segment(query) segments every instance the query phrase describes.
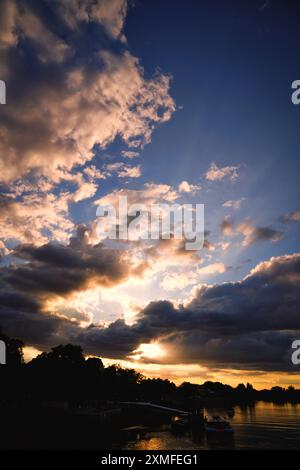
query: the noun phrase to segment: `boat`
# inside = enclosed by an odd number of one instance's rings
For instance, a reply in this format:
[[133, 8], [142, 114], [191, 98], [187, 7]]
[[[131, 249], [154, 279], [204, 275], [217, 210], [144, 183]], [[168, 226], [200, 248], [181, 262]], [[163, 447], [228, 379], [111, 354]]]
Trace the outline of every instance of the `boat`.
[[204, 423], [206, 433], [210, 435], [218, 434], [227, 435], [232, 435], [234, 431], [233, 430], [233, 429], [228, 421], [222, 417], [214, 415], [215, 416], [209, 416], [205, 418], [205, 425]]

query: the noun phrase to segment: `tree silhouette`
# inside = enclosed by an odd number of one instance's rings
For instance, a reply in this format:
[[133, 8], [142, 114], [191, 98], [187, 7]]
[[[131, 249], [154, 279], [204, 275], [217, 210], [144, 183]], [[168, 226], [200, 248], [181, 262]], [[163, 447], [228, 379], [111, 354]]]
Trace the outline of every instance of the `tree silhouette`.
[[291, 386], [287, 389], [280, 387], [274, 387], [270, 390], [256, 391], [251, 383], [240, 384], [235, 388], [220, 382], [207, 381], [201, 385], [185, 382], [178, 386], [166, 379], [154, 378], [147, 378], [135, 370], [122, 367], [117, 364], [104, 367], [102, 360], [96, 357], [85, 358], [81, 346], [69, 344], [55, 346], [48, 352], [43, 352], [26, 364], [23, 359], [23, 351], [24, 343], [17, 339], [13, 339], [0, 332], [0, 339], [4, 340], [7, 346], [7, 365], [0, 367], [0, 377], [1, 383], [0, 398], [6, 402], [11, 401], [15, 403], [30, 402], [37, 406], [50, 401], [67, 401], [70, 407], [78, 407], [93, 402], [95, 406], [100, 406], [109, 401], [127, 401], [138, 400], [160, 402], [174, 399], [181, 400], [184, 405], [197, 399], [200, 406], [204, 400], [251, 401], [260, 399], [281, 401], [288, 400], [295, 402], [300, 401], [300, 391]]

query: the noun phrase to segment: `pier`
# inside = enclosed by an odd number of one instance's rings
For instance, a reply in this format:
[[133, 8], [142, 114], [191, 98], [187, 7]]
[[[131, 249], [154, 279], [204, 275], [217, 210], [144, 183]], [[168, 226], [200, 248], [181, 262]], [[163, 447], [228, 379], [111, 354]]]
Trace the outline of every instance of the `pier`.
[[149, 402], [119, 402], [117, 403], [121, 406], [125, 406], [129, 407], [142, 408], [153, 409], [159, 411], [160, 411], [171, 414], [178, 414], [187, 416], [192, 415], [192, 413], [187, 411], [178, 409], [156, 404]]

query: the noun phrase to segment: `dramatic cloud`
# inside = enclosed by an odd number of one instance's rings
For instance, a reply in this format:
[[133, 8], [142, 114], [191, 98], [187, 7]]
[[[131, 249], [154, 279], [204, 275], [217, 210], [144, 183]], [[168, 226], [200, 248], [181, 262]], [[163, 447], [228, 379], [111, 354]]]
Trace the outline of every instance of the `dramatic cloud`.
[[157, 340], [166, 351], [165, 362], [194, 362], [217, 367], [268, 370], [293, 370], [290, 358], [292, 340], [299, 334], [300, 322], [298, 313], [300, 301], [299, 293], [300, 273], [300, 254], [272, 258], [267, 262], [259, 264], [243, 281], [236, 283], [227, 283], [213, 287], [202, 286], [191, 303], [182, 308], [176, 308], [169, 302], [152, 302], [142, 311], [136, 324], [130, 330], [140, 334], [142, 342], [148, 334], [148, 340]]
[[47, 242], [50, 237], [63, 242], [67, 241], [74, 226], [68, 216], [68, 204], [71, 198], [76, 197], [76, 194], [71, 196], [65, 193], [57, 196], [54, 193], [45, 193], [25, 194], [21, 197], [17, 199], [11, 195], [4, 194], [0, 195], [0, 211], [1, 237], [3, 245], [8, 242], [25, 243], [33, 243], [37, 246]]
[[[158, 361], [166, 363], [198, 363], [202, 365], [227, 368], [286, 371], [293, 370], [290, 358], [292, 340], [299, 336], [300, 328], [299, 312], [300, 302], [299, 292], [300, 282], [300, 254], [288, 255], [271, 259], [258, 265], [241, 281], [212, 286], [201, 285], [191, 303], [176, 308], [170, 301], [153, 301], [137, 315], [135, 323], [128, 325], [120, 318], [107, 326], [92, 324], [83, 328], [76, 319], [71, 321], [48, 312], [38, 313], [41, 308], [27, 293], [33, 291], [67, 291], [86, 282], [86, 271], [91, 268], [92, 276], [109, 279], [109, 282], [117, 282], [124, 274], [118, 260], [106, 267], [107, 258], [102, 256], [98, 262], [88, 257], [83, 261], [81, 252], [75, 255], [61, 248], [47, 247], [34, 251], [25, 247], [20, 252], [20, 257], [29, 258], [29, 265], [15, 270], [5, 270], [1, 278], [3, 283], [1, 309], [1, 325], [11, 333], [20, 335], [24, 321], [28, 326], [25, 336], [32, 346], [37, 346], [53, 344], [54, 339], [77, 342], [83, 346], [87, 352], [114, 358], [126, 358], [139, 348], [139, 344], [157, 341], [165, 353]], [[49, 270], [63, 271], [64, 276], [52, 277], [43, 269], [45, 262]], [[40, 265], [35, 276], [29, 271], [37, 268], [32, 266], [33, 260]], [[26, 276], [20, 276], [19, 269], [26, 270]], [[14, 296], [6, 286], [13, 286]], [[83, 262], [83, 274], [78, 271]]]
[[[23, 0], [3, 0], [1, 8], [1, 23], [0, 46], [3, 48], [8, 48], [17, 44], [25, 36], [34, 42], [36, 46], [46, 53], [42, 60], [56, 60], [61, 61], [69, 47], [63, 40], [58, 38], [52, 31], [48, 29], [42, 19], [34, 13], [34, 2]], [[119, 38], [122, 31], [127, 10], [127, 0], [53, 0], [52, 4], [54, 11], [60, 18], [64, 20], [66, 26], [72, 30], [78, 31], [82, 23], [99, 23], [111, 37], [115, 39]], [[36, 5], [42, 2], [36, 2]]]
[[55, 0], [66, 23], [70, 28], [74, 29], [78, 28], [81, 22], [85, 22], [87, 23], [91, 21], [101, 23], [108, 34], [114, 38], [118, 38], [122, 31], [127, 9], [127, 0], [103, 0], [99, 1], [87, 0], [84, 1], [80, 0]]
[[8, 278], [11, 285], [17, 286], [27, 292], [65, 294], [84, 289], [94, 285], [109, 287], [123, 281], [130, 275], [141, 274], [140, 266], [133, 266], [133, 262], [130, 263], [127, 253], [123, 251], [109, 250], [101, 244], [93, 245], [89, 243], [89, 233], [85, 226], [80, 226], [76, 237], [71, 238], [69, 245], [65, 246], [57, 244], [48, 244], [38, 247], [31, 245], [22, 245], [14, 250], [14, 256], [26, 262], [10, 269]]
[[47, 178], [42, 177], [34, 180], [33, 182], [28, 179], [19, 180], [5, 192], [0, 195], [0, 216], [1, 228], [0, 239], [2, 243], [13, 242], [13, 244], [22, 243], [33, 243], [37, 245], [43, 244], [50, 240], [56, 240], [62, 242], [67, 242], [74, 227], [74, 225], [69, 214], [69, 208], [71, 203], [75, 203], [93, 197], [99, 188], [97, 181], [106, 177], [93, 166], [85, 169], [83, 173], [78, 172], [73, 174], [62, 172], [62, 176], [69, 185], [69, 190], [53, 191], [53, 183]]
[[[79, 57], [73, 42], [77, 42], [84, 22], [96, 22], [103, 26], [105, 31], [115, 39], [120, 36], [126, 11], [126, 2], [118, 0], [54, 2], [53, 14], [46, 24], [40, 8], [33, 9], [34, 2], [27, 1], [21, 2], [12, 0], [1, 5], [1, 21], [3, 28], [0, 39], [2, 60], [0, 70], [1, 78], [6, 80], [9, 93], [7, 105], [1, 109], [2, 113], [0, 132], [0, 158], [2, 162], [1, 180], [5, 182], [10, 182], [33, 172], [37, 175], [46, 175], [57, 183], [63, 176], [61, 169], [71, 171], [75, 165], [83, 165], [95, 155], [95, 145], [104, 148], [118, 136], [130, 147], [135, 150], [149, 142], [155, 124], [167, 121], [175, 110], [174, 102], [169, 94], [170, 77], [159, 73], [147, 81], [137, 58], [133, 57], [123, 44], [119, 53], [109, 50], [109, 41], [100, 42], [97, 50], [97, 42], [91, 52]], [[57, 23], [61, 18], [61, 13], [67, 28], [61, 38], [57, 36]], [[46, 7], [47, 1], [39, 2]]]
[[[49, 332], [41, 332], [39, 347], [43, 344], [43, 338], [50, 337], [53, 331], [51, 325], [56, 325], [62, 335], [68, 335], [67, 331], [73, 330], [78, 333], [82, 325], [91, 323], [92, 316], [84, 307], [72, 308], [68, 305], [68, 300], [81, 291], [97, 287], [110, 288], [124, 282], [130, 277], [141, 277], [146, 267], [145, 263], [132, 260], [125, 251], [109, 250], [101, 244], [93, 245], [89, 244], [89, 233], [84, 226], [80, 226], [76, 236], [71, 239], [68, 245], [63, 245], [51, 243], [37, 247], [31, 244], [22, 245], [13, 251], [15, 262], [1, 268], [0, 273], [0, 323], [11, 332], [11, 325], [15, 325], [19, 335], [31, 343], [41, 323], [41, 327], [49, 328]], [[18, 329], [19, 321], [21, 325], [26, 325], [26, 334]], [[63, 320], [62, 327], [59, 320]]]
[[210, 181], [219, 181], [227, 178], [231, 180], [231, 181], [235, 181], [238, 177], [239, 176], [238, 171], [239, 167], [237, 166], [233, 166], [219, 167], [214, 163], [212, 163], [210, 167], [205, 176], [206, 179]]
[[[96, 206], [110, 204], [118, 206], [119, 196], [127, 196], [128, 204], [144, 204], [148, 210], [154, 204], [173, 204], [193, 197], [201, 188], [185, 179], [188, 173], [179, 179], [170, 166], [169, 184], [160, 183], [156, 166], [157, 158], [142, 168], [143, 158], [137, 159], [151, 139], [155, 128], [170, 119], [176, 108], [170, 93], [171, 77], [160, 71], [144, 70], [139, 59], [130, 52], [123, 30], [129, 3], [125, 0], [2, 0], [0, 7], [0, 76], [7, 84], [7, 104], [1, 107], [0, 140], [1, 187], [0, 206], [0, 325], [8, 335], [22, 338], [29, 346], [43, 350], [61, 343], [80, 344], [87, 353], [128, 361], [139, 354], [140, 363], [151, 358], [147, 355], [154, 343], [163, 353], [150, 360], [166, 364], [185, 364], [199, 367], [264, 370], [293, 370], [290, 360], [291, 341], [299, 336], [299, 308], [300, 254], [286, 255], [261, 263], [240, 281], [215, 284], [221, 280], [236, 279], [235, 260], [242, 267], [244, 262], [233, 254], [234, 247], [250, 246], [261, 241], [278, 242], [283, 236], [283, 232], [267, 225], [258, 226], [244, 215], [238, 222], [226, 216], [217, 231], [219, 210], [240, 208], [245, 198], [236, 199], [234, 194], [212, 194], [219, 186], [208, 182], [232, 182], [238, 180], [240, 166], [218, 166], [210, 161], [206, 163], [207, 172], [202, 177], [212, 198], [208, 201], [207, 224], [210, 230], [209, 241], [205, 232], [204, 250], [190, 251], [185, 249], [186, 240], [166, 239], [144, 241], [138, 238], [120, 241], [104, 240], [98, 243]], [[299, 210], [282, 215], [280, 227], [300, 220]], [[129, 224], [135, 217], [131, 214], [120, 223]], [[74, 228], [83, 221], [89, 228], [79, 225], [77, 234], [73, 238]], [[222, 208], [213, 205], [221, 198]], [[251, 259], [259, 259], [251, 251]]]

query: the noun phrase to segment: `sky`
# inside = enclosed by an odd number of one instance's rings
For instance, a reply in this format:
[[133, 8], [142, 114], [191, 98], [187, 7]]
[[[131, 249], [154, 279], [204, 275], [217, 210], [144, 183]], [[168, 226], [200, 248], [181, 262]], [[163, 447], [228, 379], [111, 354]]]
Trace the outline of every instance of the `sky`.
[[[257, 388], [300, 383], [299, 366], [291, 364], [292, 342], [300, 337], [299, 169], [300, 107], [292, 103], [292, 82], [300, 78], [298, 5], [296, 1], [255, 0], [250, 2], [174, 0], [170, 2], [111, 0], [2, 0], [0, 7], [0, 79], [6, 82], [6, 105], [0, 105], [0, 253], [0, 325], [6, 334], [24, 339], [26, 360], [60, 343], [80, 344], [86, 354], [100, 356], [107, 365], [113, 362], [136, 368], [148, 376], [200, 383], [206, 380], [219, 380], [233, 385], [250, 380]], [[97, 238], [97, 208], [106, 203], [116, 204], [121, 194], [132, 203], [205, 204], [205, 243], [200, 251], [186, 251], [181, 240], [133, 241], [120, 247]]]

